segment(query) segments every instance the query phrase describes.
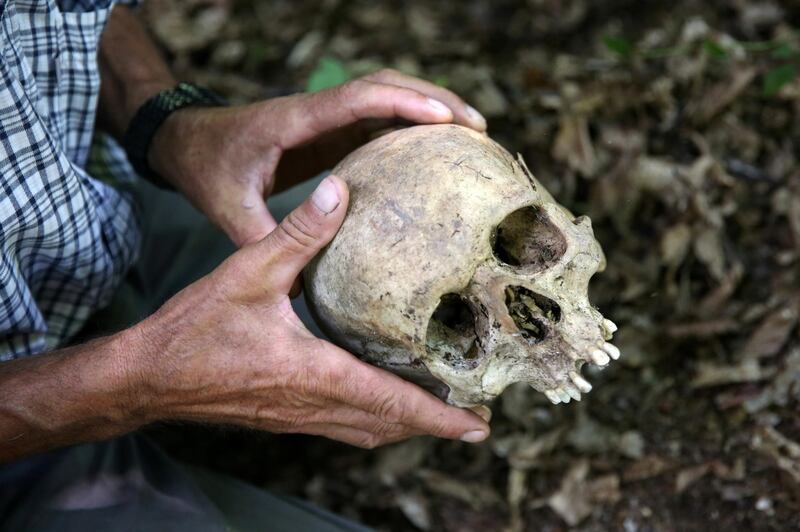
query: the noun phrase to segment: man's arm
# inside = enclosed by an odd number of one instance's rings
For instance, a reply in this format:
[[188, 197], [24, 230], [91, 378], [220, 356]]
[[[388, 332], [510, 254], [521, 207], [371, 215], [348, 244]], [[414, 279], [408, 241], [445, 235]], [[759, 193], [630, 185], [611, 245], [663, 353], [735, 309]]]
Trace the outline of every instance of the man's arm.
[[313, 336], [293, 313], [288, 295], [302, 268], [333, 238], [344, 218], [349, 197], [345, 183], [336, 177], [327, 177], [315, 192], [262, 241], [243, 247], [210, 274], [180, 292], [152, 316], [128, 330], [105, 339], [23, 360], [0, 364], [0, 462], [70, 444], [112, 437], [154, 421], [174, 419], [236, 425], [277, 432], [298, 432], [320, 435], [363, 447], [371, 447], [423, 434], [474, 442], [488, 436], [488, 410], [483, 407], [473, 412], [447, 405], [415, 385], [361, 361], [337, 347]]
[[[488, 436], [489, 426], [474, 413], [448, 406], [409, 382], [362, 362], [338, 348], [311, 335], [292, 312], [288, 294], [303, 267], [334, 235], [346, 214], [347, 188], [342, 181], [330, 176], [309, 199], [273, 230], [237, 240], [241, 243], [251, 241], [216, 270], [174, 297], [159, 312], [127, 331], [80, 346], [0, 365], [0, 462], [60, 446], [112, 437], [156, 420], [183, 419], [241, 425], [270, 431], [314, 433], [368, 448], [422, 433], [477, 442]], [[213, 219], [232, 232], [249, 227], [247, 218], [228, 208], [252, 209], [238, 193], [255, 194], [259, 200], [273, 188], [274, 170], [283, 148], [311, 145], [317, 136], [365, 118], [441, 121], [466, 120], [466, 107], [451, 93], [388, 71], [331, 91], [274, 100], [218, 114], [197, 113], [194, 135], [179, 135], [185, 147], [172, 153], [186, 165], [175, 164], [185, 180], [195, 163], [199, 182], [183, 181], [184, 187]], [[126, 7], [116, 7], [103, 41], [103, 118], [108, 129], [119, 134], [142, 101], [174, 83], [148, 38]], [[199, 185], [223, 174], [218, 187], [198, 194]], [[175, 121], [161, 136], [175, 148]], [[450, 102], [450, 108], [427, 95], [429, 91]], [[235, 187], [254, 175], [256, 179], [245, 189]], [[336, 143], [336, 153], [349, 149], [347, 144]], [[477, 409], [480, 416], [488, 418], [487, 409]]]
[[129, 359], [132, 353], [140, 352], [140, 340], [132, 330], [110, 337], [43, 355], [8, 362], [0, 364], [0, 464], [29, 454], [75, 443], [105, 439], [136, 429], [141, 423], [135, 403], [138, 395], [132, 392], [130, 369], [133, 365]]
[[[482, 131], [486, 129], [486, 120], [453, 92], [429, 82], [390, 70], [383, 70], [334, 88], [311, 94], [300, 94], [227, 108], [185, 108], [170, 115], [154, 134], [147, 158], [153, 170], [187, 198], [238, 245], [256, 242], [273, 230], [277, 224], [267, 208], [264, 198], [332, 167], [347, 154], [365, 142], [375, 131], [396, 123], [455, 123]], [[175, 80], [135, 14], [125, 6], [116, 6], [113, 11], [100, 45], [101, 94], [99, 112], [100, 125], [119, 139], [140, 106], [158, 91], [175, 86]]]
[[131, 9], [125, 6], [118, 5], [113, 8], [100, 43], [98, 61], [101, 78], [101, 88], [98, 113], [98, 125], [116, 138], [121, 139], [130, 121], [144, 102], [162, 90], [173, 88], [177, 82], [171, 73], [166, 63], [137, 16]]

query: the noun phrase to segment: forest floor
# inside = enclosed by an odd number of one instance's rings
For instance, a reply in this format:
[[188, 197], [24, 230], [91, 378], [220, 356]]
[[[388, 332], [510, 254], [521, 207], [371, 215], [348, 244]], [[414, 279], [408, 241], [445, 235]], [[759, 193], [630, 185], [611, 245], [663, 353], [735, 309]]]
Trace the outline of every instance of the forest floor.
[[492, 438], [481, 446], [421, 438], [374, 451], [363, 451], [317, 438], [266, 435], [197, 427], [160, 427], [152, 431], [175, 455], [314, 502], [382, 530], [474, 530], [784, 530], [800, 528], [800, 172], [797, 163], [800, 134], [800, 7], [775, 1], [507, 0], [454, 2], [333, 0], [319, 2], [263, 1], [148, 0], [145, 15], [180, 77], [208, 85], [237, 103], [286, 93], [388, 67], [430, 79], [459, 93], [488, 117], [490, 135], [513, 153], [520, 152], [537, 178], [573, 213], [590, 215], [609, 266], [592, 280], [592, 301], [621, 328], [615, 340], [624, 356], [604, 371], [589, 374], [596, 389], [582, 402], [555, 406], [526, 386], [513, 386], [495, 402]]

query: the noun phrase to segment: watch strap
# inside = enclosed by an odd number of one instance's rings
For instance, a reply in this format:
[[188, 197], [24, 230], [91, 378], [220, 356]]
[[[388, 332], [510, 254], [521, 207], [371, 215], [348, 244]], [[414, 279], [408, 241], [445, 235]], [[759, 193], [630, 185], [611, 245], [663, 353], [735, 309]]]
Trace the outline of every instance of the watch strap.
[[170, 185], [149, 166], [147, 155], [152, 141], [158, 129], [173, 112], [189, 107], [206, 107], [223, 106], [227, 103], [219, 96], [208, 89], [189, 83], [181, 82], [171, 89], [163, 90], [146, 101], [137, 111], [124, 134], [122, 143], [131, 164], [138, 174], [160, 188], [173, 189]]

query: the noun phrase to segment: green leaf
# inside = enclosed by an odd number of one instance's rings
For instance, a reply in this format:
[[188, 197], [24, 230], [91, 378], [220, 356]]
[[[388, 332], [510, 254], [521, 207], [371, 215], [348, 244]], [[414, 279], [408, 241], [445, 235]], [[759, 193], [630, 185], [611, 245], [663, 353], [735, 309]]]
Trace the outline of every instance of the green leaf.
[[606, 47], [611, 51], [625, 58], [630, 57], [634, 51], [634, 45], [628, 40], [622, 37], [604, 36], [602, 40]]
[[764, 77], [763, 82], [763, 92], [765, 96], [773, 96], [779, 92], [781, 88], [794, 80], [797, 75], [797, 69], [792, 65], [783, 65], [767, 72]]
[[351, 79], [351, 75], [345, 67], [339, 60], [329, 57], [322, 57], [319, 61], [314, 70], [312, 71], [308, 80], [306, 89], [309, 93], [318, 91], [339, 85]]
[[264, 62], [268, 55], [268, 48], [261, 40], [249, 43], [247, 49], [248, 60], [257, 65]]
[[436, 77], [433, 81], [436, 85], [446, 88], [449, 86], [449, 79], [446, 75], [441, 75]]
[[787, 43], [783, 43], [774, 50], [770, 55], [774, 58], [784, 60], [793, 58], [796, 54], [795, 50]]
[[704, 48], [709, 55], [710, 56], [717, 59], [725, 59], [729, 56], [727, 52], [718, 42], [709, 39], [704, 42]]

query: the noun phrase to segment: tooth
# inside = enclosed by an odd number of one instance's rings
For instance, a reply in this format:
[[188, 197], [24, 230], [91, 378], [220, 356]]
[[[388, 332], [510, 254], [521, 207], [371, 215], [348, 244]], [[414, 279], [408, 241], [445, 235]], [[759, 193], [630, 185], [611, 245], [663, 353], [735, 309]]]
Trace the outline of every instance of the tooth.
[[610, 343], [605, 342], [602, 348], [613, 360], [618, 360], [620, 356], [620, 351], [617, 347]]
[[561, 387], [556, 388], [557, 393], [562, 402], [567, 403], [569, 403], [571, 399], [570, 395]]
[[597, 349], [591, 353], [591, 358], [594, 363], [599, 366], [603, 366], [607, 365], [610, 361], [609, 357], [603, 350]]
[[558, 394], [557, 394], [555, 390], [548, 390], [544, 393], [550, 401], [554, 404], [558, 404], [561, 403], [561, 400]]
[[576, 401], [581, 401], [581, 395], [579, 391], [576, 387], [569, 383], [566, 383], [561, 386], [568, 394], [570, 397]]
[[608, 332], [613, 333], [617, 331], [618, 329], [617, 325], [615, 323], [608, 319], [604, 319], [603, 322], [604, 327]]
[[575, 371], [568, 373], [571, 379], [581, 392], [585, 393], [589, 393], [592, 389], [592, 385], [580, 375]]

